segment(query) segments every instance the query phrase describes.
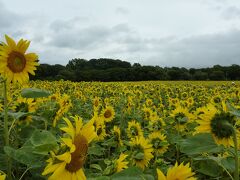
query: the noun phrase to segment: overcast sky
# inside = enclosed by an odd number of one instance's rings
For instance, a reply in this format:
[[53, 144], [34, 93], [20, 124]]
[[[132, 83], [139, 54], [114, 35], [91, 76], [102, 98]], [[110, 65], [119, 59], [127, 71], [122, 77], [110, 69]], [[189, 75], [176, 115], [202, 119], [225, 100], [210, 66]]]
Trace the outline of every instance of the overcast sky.
[[145, 65], [173, 66], [186, 67], [205, 67], [217, 64], [223, 65], [240, 64], [240, 0], [0, 0], [0, 40], [4, 41], [4, 34], [7, 34], [17, 40], [21, 38], [31, 40], [31, 45], [30, 50], [39, 54], [40, 63], [59, 64], [67, 65], [68, 61], [74, 58], [82, 58], [87, 59], [104, 57], [124, 60], [134, 63], [139, 63]]

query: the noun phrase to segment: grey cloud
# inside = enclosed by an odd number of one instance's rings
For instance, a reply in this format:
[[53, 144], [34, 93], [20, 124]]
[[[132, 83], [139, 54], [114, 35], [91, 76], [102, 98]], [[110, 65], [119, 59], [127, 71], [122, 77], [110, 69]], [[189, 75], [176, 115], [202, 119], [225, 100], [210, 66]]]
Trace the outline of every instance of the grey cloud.
[[130, 12], [127, 8], [123, 7], [117, 7], [115, 11], [116, 11], [117, 14], [120, 14], [125, 15], [130, 13]]
[[164, 66], [171, 66], [194, 67], [204, 67], [211, 66], [217, 64], [224, 65], [239, 64], [240, 53], [239, 49], [240, 45], [240, 30], [234, 30], [219, 34], [211, 34], [195, 36], [190, 37], [174, 41], [168, 42], [170, 43], [164, 44], [160, 49], [159, 47], [152, 50], [153, 55], [148, 57], [147, 63], [156, 64]]
[[[126, 34], [131, 31], [127, 25], [125, 24], [119, 24], [115, 26], [111, 27], [107, 27], [100, 25], [95, 25], [84, 27], [72, 27], [70, 22], [70, 25], [66, 23], [62, 24], [58, 22], [58, 26], [62, 28], [57, 30], [58, 31], [53, 31], [52, 35], [51, 36], [52, 38], [49, 43], [50, 45], [58, 47], [67, 48], [80, 49], [84, 50], [89, 49], [90, 51], [90, 48], [95, 49], [101, 47], [105, 47], [106, 43], [110, 43], [119, 36]], [[51, 25], [51, 27], [56, 25], [56, 23], [55, 23]]]
[[222, 12], [222, 17], [228, 20], [229, 19], [240, 19], [240, 8], [239, 8], [235, 6], [231, 6], [227, 8]]
[[[1, 26], [0, 31], [0, 33], [7, 34], [5, 33], [9, 33], [10, 30], [15, 29], [13, 28], [20, 24], [20, 22], [22, 19], [21, 17], [16, 14], [9, 11], [5, 8], [4, 4], [0, 2], [0, 28]], [[15, 32], [14, 30], [14, 33], [19, 34], [20, 32], [20, 30], [16, 30]]]

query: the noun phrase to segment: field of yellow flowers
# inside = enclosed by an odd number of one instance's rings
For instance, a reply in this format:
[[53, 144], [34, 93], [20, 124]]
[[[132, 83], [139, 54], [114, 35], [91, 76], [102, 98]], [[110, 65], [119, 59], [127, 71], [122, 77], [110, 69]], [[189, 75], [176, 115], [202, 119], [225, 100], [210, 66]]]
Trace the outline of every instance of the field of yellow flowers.
[[41, 179], [64, 180], [83, 180], [87, 179], [98, 180], [134, 180], [140, 179], [151, 180], [155, 179], [162, 180], [180, 180], [209, 179], [239, 180], [240, 120], [240, 82], [161, 82], [157, 81], [151, 82], [114, 82], [110, 83], [92, 82], [82, 82], [76, 83], [68, 81], [29, 81], [29, 73], [33, 75], [38, 65], [36, 53], [26, 53], [31, 41], [21, 39], [18, 43], [6, 35], [6, 43], [0, 44], [0, 180], [10, 179]]
[[[77, 83], [66, 81], [49, 82], [45, 81], [34, 81], [23, 87], [17, 84], [9, 86], [8, 91], [9, 146], [5, 146], [1, 139], [0, 160], [0, 169], [3, 175], [7, 173], [6, 158], [11, 164], [11, 173], [13, 178], [20, 179], [42, 179], [46, 178], [59, 179], [105, 179], [171, 179], [234, 179], [236, 159], [240, 146], [235, 148], [235, 140], [240, 141], [239, 137], [240, 124], [239, 120], [240, 112], [240, 82], [234, 82], [115, 82], [111, 83], [91, 82], [83, 82]], [[3, 134], [3, 96], [2, 93], [0, 106], [1, 118], [1, 124], [0, 135]]]

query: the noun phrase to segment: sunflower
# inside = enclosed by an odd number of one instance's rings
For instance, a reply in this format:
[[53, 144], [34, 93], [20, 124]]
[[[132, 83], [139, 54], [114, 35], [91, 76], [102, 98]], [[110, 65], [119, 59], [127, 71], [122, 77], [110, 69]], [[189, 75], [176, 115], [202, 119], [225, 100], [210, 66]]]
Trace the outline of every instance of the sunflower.
[[153, 113], [152, 109], [149, 107], [145, 107], [143, 108], [144, 116], [144, 120], [150, 120], [151, 117]]
[[59, 150], [57, 155], [52, 152], [52, 157], [47, 160], [48, 164], [43, 171], [42, 175], [46, 175], [51, 173], [49, 179], [55, 180], [60, 179], [70, 180], [73, 179], [84, 180], [86, 179], [85, 175], [83, 171], [83, 167], [86, 160], [88, 149], [88, 145], [96, 136], [92, 120], [84, 125], [81, 118], [77, 116], [71, 118], [73, 118], [75, 122], [75, 128], [71, 122], [68, 118], [63, 118], [66, 123], [67, 123], [67, 127], [60, 128], [61, 130], [67, 133], [68, 137], [62, 138], [61, 139], [63, 143], [60, 150]]
[[153, 151], [152, 144], [150, 144], [148, 140], [146, 140], [142, 135], [141, 137], [137, 137], [133, 138], [132, 139], [130, 143], [132, 151], [132, 155], [133, 165], [135, 165], [143, 169], [148, 166], [149, 162], [154, 156], [152, 154]]
[[168, 148], [168, 143], [166, 139], [166, 138], [167, 137], [159, 132], [154, 132], [150, 134], [148, 135], [150, 136], [148, 136], [153, 148], [153, 152], [157, 155], [160, 155], [166, 152]]
[[27, 49], [30, 45], [30, 41], [24, 40], [22, 39], [17, 43], [12, 39], [9, 36], [5, 35], [5, 37], [7, 44], [3, 42], [1, 47], [0, 45], [0, 73], [3, 77], [7, 79], [8, 82], [14, 82], [14, 83], [18, 82], [22, 84], [28, 81], [29, 77], [28, 73], [35, 75], [34, 71], [39, 64], [37, 62], [38, 57], [35, 53], [31, 53], [25, 54]]
[[182, 162], [178, 167], [178, 163], [176, 162], [175, 166], [169, 169], [168, 168], [167, 175], [167, 176], [164, 175], [161, 170], [157, 169], [158, 180], [195, 180], [197, 179], [193, 177], [195, 173], [191, 171], [193, 170], [188, 166], [190, 166], [189, 163], [185, 165]]
[[133, 120], [129, 122], [128, 123], [127, 134], [129, 138], [139, 137], [143, 136], [143, 131], [141, 127], [140, 123], [139, 123], [134, 120]]
[[102, 116], [105, 122], [109, 122], [112, 121], [115, 116], [115, 112], [113, 107], [109, 105], [107, 106], [106, 107], [102, 112], [101, 116]]
[[106, 132], [106, 126], [103, 119], [100, 117], [96, 122], [95, 120], [96, 133], [97, 135], [96, 140], [104, 140], [107, 135]]
[[[234, 131], [232, 126], [234, 126], [236, 121], [234, 117], [229, 113], [226, 110], [224, 103], [223, 104], [223, 110], [218, 110], [213, 104], [209, 104], [205, 107], [201, 109], [201, 114], [199, 114], [199, 118], [196, 122], [200, 125], [195, 128], [197, 134], [198, 133], [211, 133], [214, 139], [217, 144], [222, 144], [227, 147], [232, 146], [234, 146], [233, 139], [233, 135]], [[235, 131], [237, 132], [237, 136], [239, 137], [239, 131]]]
[[193, 121], [194, 119], [194, 115], [190, 113], [189, 112], [187, 108], [180, 106], [179, 106], [174, 110], [173, 110], [170, 116], [174, 118], [176, 125], [177, 130], [179, 131], [183, 131], [185, 129], [186, 125], [187, 124]]
[[162, 130], [165, 125], [166, 125], [163, 119], [161, 118], [158, 119], [154, 121], [150, 121], [150, 130], [153, 131], [158, 131]]
[[94, 111], [98, 111], [98, 110], [101, 105], [100, 98], [99, 97], [95, 97], [93, 100], [93, 105]]
[[119, 172], [123, 170], [124, 169], [128, 168], [128, 162], [127, 161], [123, 161], [127, 158], [128, 155], [121, 153], [119, 157], [116, 161], [116, 172]]
[[116, 140], [117, 141], [119, 146], [122, 146], [123, 144], [121, 138], [121, 131], [119, 127], [115, 126], [113, 128], [113, 132], [115, 136]]
[[58, 99], [57, 99], [59, 107], [53, 120], [53, 127], [56, 127], [57, 121], [62, 117], [64, 113], [68, 112], [68, 111], [72, 106], [71, 100], [69, 95], [65, 94], [61, 97], [62, 96], [57, 96]]
[[0, 180], [5, 180], [6, 178], [6, 174], [4, 172], [0, 171]]
[[[36, 111], [36, 101], [35, 103], [34, 99], [30, 98], [26, 98], [18, 97], [18, 98], [15, 105], [14, 106], [16, 112], [32, 113]], [[28, 124], [32, 122], [32, 116], [30, 115], [25, 115], [19, 118], [19, 123], [23, 123], [24, 122]]]

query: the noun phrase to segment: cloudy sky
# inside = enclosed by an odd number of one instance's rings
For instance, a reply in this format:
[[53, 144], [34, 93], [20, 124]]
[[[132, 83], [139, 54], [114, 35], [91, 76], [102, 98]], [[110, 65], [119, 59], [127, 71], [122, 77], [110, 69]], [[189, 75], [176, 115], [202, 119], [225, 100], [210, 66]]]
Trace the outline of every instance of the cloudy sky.
[[30, 50], [39, 54], [40, 63], [59, 64], [67, 65], [68, 61], [74, 58], [83, 58], [87, 59], [104, 57], [124, 60], [134, 63], [139, 63], [145, 65], [149, 65], [191, 67], [205, 67], [217, 64], [223, 65], [240, 64], [240, 0], [40, 0], [0, 0], [0, 40], [4, 42], [4, 34], [8, 34], [15, 39], [19, 40], [21, 38], [31, 40], [31, 45]]

